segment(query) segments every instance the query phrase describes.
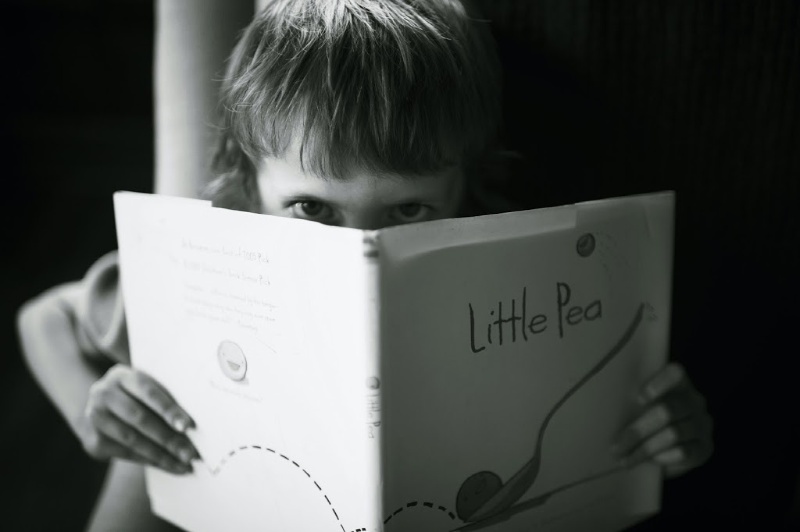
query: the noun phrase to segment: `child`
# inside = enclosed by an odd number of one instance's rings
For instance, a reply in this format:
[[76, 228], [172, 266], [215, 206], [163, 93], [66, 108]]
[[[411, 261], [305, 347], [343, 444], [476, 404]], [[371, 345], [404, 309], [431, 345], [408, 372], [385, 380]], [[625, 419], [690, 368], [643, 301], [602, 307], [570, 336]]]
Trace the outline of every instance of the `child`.
[[[247, 27], [231, 56], [221, 94], [223, 117], [214, 167], [219, 176], [206, 191], [218, 206], [363, 229], [513, 209], [502, 197], [496, 141], [500, 111], [499, 71], [488, 28], [458, 0], [274, 0]], [[158, 382], [129, 366], [123, 307], [118, 285], [116, 256], [112, 253], [97, 262], [82, 281], [57, 287], [27, 304], [20, 313], [19, 325], [24, 351], [34, 374], [60, 410], [90, 456], [100, 459], [119, 458], [129, 461], [114, 463], [105, 500], [116, 505], [109, 511], [138, 531], [161, 523], [149, 513], [138, 464], [148, 464], [178, 474], [188, 474], [199, 455], [186, 434], [194, 426], [191, 418]], [[705, 462], [711, 451], [710, 424], [702, 399], [677, 365], [669, 365], [644, 386], [640, 399], [643, 414], [621, 433], [614, 452], [628, 463], [655, 459], [672, 476]]]

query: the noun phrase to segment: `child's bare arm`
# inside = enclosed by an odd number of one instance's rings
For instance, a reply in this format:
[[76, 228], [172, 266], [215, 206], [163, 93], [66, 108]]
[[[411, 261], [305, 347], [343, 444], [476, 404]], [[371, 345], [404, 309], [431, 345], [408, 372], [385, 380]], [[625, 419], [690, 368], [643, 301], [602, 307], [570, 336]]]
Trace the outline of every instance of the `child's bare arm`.
[[66, 420], [88, 454], [96, 459], [123, 458], [149, 464], [177, 473], [188, 472], [190, 460], [198, 455], [183, 431], [191, 423], [191, 419], [158, 383], [148, 376], [125, 365], [100, 364], [87, 358], [82, 351], [77, 337], [76, 306], [82, 287], [79, 282], [59, 286], [26, 303], [18, 313], [18, 329], [25, 358], [34, 376]]
[[190, 197], [198, 197], [202, 189], [212, 178], [209, 163], [216, 133], [213, 126], [218, 121], [219, 83], [223, 75], [225, 61], [234, 46], [238, 34], [252, 19], [254, 12], [253, 0], [160, 0], [155, 7], [158, 21], [155, 44], [156, 162], [155, 189], [157, 193]]
[[35, 378], [73, 430], [87, 401], [90, 386], [101, 377], [105, 368], [91, 362], [81, 354], [73, 328], [74, 310], [81, 288], [78, 282], [58, 286], [25, 303], [18, 312], [17, 325], [24, 357]]

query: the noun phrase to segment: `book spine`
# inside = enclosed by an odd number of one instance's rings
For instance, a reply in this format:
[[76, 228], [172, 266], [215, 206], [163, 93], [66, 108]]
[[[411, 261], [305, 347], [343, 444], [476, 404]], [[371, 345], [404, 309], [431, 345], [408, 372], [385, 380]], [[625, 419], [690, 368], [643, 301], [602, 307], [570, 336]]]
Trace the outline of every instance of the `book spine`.
[[367, 481], [373, 490], [369, 531], [383, 531], [383, 488], [382, 403], [381, 342], [381, 324], [380, 269], [381, 259], [378, 238], [376, 232], [365, 232], [363, 240], [364, 274], [366, 302], [364, 315], [366, 335], [365, 334], [366, 370], [366, 433], [370, 476]]

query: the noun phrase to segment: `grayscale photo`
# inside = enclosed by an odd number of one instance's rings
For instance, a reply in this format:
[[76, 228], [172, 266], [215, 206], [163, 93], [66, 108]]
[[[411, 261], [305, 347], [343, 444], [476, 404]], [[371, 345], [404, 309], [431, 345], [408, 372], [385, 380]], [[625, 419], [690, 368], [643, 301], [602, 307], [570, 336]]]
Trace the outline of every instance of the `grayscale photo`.
[[4, 484], [0, 529], [21, 531], [210, 532], [663, 532], [683, 530], [800, 530], [800, 424], [794, 330], [800, 298], [800, 4], [791, 0], [640, 1], [608, 0], [7, 0], [0, 34], [6, 51], [4, 252], [0, 420]]

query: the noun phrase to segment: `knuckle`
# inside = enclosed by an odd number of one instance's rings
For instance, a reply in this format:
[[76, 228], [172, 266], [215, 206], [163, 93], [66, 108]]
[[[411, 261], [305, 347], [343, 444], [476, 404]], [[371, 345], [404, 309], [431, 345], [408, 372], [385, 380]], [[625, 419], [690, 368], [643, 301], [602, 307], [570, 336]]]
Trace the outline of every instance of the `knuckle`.
[[123, 406], [123, 410], [125, 418], [130, 422], [136, 424], [141, 424], [145, 418], [145, 414], [144, 409], [139, 406], [132, 401], [130, 401]]
[[143, 392], [146, 402], [165, 415], [168, 415], [173, 406], [167, 396], [164, 395], [159, 388], [151, 383], [146, 383], [143, 388]]
[[104, 421], [102, 412], [96, 406], [92, 406], [87, 408], [86, 416], [91, 423], [94, 427], [98, 427], [102, 426]]
[[96, 381], [90, 386], [89, 391], [89, 400], [102, 400], [108, 394], [110, 387], [108, 381], [103, 378]]
[[98, 382], [96, 387], [92, 392], [92, 396], [97, 402], [102, 403], [107, 403], [113, 400], [114, 394], [114, 387], [108, 383]]
[[90, 457], [95, 459], [99, 459], [103, 458], [102, 451], [100, 443], [100, 438], [96, 434], [87, 436], [81, 441], [81, 445], [83, 449]]
[[683, 374], [684, 376], [683, 367], [674, 363], [667, 366], [658, 384], [658, 386], [662, 394], [667, 393], [677, 388], [682, 385], [684, 379]]
[[135, 431], [131, 429], [126, 427], [122, 427], [119, 431], [119, 436], [121, 443], [129, 447], [136, 447], [139, 443], [139, 439]]
[[99, 452], [97, 447], [88, 443], [83, 443], [82, 447], [85, 453], [91, 458], [97, 460], [101, 459], [101, 456]]
[[679, 437], [678, 432], [674, 427], [669, 427], [664, 429], [662, 438], [664, 446], [668, 446], [675, 445], [679, 441]]
[[142, 382], [140, 385], [143, 397], [149, 402], [159, 403], [160, 397], [155, 387], [148, 382]]
[[130, 383], [141, 391], [146, 394], [150, 390], [151, 386], [151, 382], [149, 377], [144, 372], [137, 370], [132, 370], [130, 376]]
[[89, 388], [89, 394], [92, 395], [96, 394], [98, 391], [104, 387], [104, 383], [103, 378], [101, 378], [91, 384]]
[[81, 441], [81, 446], [84, 451], [92, 457], [94, 453], [96, 448], [93, 438], [86, 436]]
[[683, 381], [686, 377], [686, 373], [684, 368], [682, 364], [677, 363], [673, 363], [668, 366], [672, 378], [674, 382], [679, 382]]
[[128, 373], [128, 368], [121, 364], [115, 364], [112, 368], [108, 370], [105, 376], [110, 380], [114, 381], [123, 379]]
[[671, 450], [674, 463], [679, 464], [686, 461], [687, 457], [687, 453], [685, 447], [678, 447]]
[[661, 426], [669, 424], [673, 418], [672, 412], [669, 406], [665, 403], [659, 403], [654, 410], [654, 417], [658, 425]]

